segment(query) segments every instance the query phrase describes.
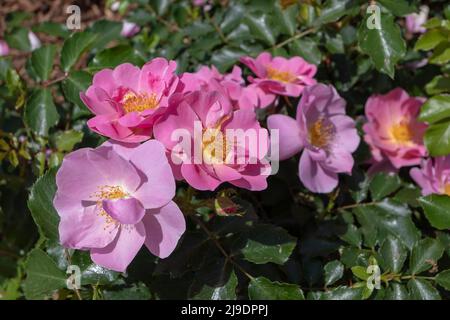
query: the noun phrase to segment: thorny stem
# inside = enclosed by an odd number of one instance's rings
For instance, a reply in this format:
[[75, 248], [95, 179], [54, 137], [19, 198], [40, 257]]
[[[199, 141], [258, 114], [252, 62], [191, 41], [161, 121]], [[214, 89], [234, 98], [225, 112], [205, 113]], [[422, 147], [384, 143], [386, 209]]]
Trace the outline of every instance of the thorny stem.
[[316, 28], [311, 28], [297, 34], [286, 40], [280, 43], [273, 46], [272, 49], [275, 49], [280, 48], [293, 41], [301, 38], [307, 35], [316, 31]]
[[60, 82], [64, 80], [68, 77], [68, 75], [66, 72], [64, 75], [59, 77], [52, 80], [47, 81], [42, 84], [44, 85], [42, 86], [47, 87], [56, 83]]
[[241, 266], [233, 260], [233, 259], [226, 251], [220, 243], [216, 237], [199, 218], [194, 215], [191, 215], [191, 217], [200, 227], [207, 235], [209, 239], [213, 242], [226, 259], [228, 261], [236, 267], [246, 276], [252, 281], [253, 277]]

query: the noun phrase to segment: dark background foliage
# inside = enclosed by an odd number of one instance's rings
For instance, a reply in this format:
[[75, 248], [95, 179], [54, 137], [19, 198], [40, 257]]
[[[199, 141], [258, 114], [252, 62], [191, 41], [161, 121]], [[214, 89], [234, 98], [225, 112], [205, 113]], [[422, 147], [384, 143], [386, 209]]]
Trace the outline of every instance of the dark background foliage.
[[[411, 94], [430, 98], [422, 111], [422, 120], [432, 123], [424, 140], [432, 156], [450, 154], [449, 48], [450, 8], [445, 1], [374, 0], [381, 10], [381, 33], [365, 28], [369, 1], [345, 0], [310, 1], [280, 0], [209, 0], [206, 8], [193, 6], [190, 1], [150, 0], [122, 1], [118, 11], [110, 10], [111, 1], [5, 1], [1, 4], [0, 34], [12, 48], [11, 55], [0, 59], [0, 299], [319, 299], [448, 299], [450, 286], [450, 197], [443, 196], [420, 197], [420, 191], [410, 180], [407, 170], [393, 176], [382, 174], [367, 178], [369, 150], [363, 142], [356, 154], [357, 163], [352, 176], [341, 176], [339, 188], [329, 195], [313, 195], [303, 187], [296, 176], [298, 157], [282, 162], [279, 173], [269, 178], [269, 188], [261, 192], [250, 192], [225, 186], [214, 192], [197, 192], [183, 183], [178, 184], [176, 201], [186, 216], [187, 230], [172, 256], [160, 261], [143, 248], [124, 275], [94, 265], [86, 252], [63, 249], [58, 243], [58, 217], [52, 205], [55, 173], [65, 154], [76, 148], [99, 145], [104, 139], [88, 130], [85, 122], [91, 115], [79, 98], [79, 92], [86, 89], [96, 71], [126, 62], [140, 65], [157, 56], [177, 60], [179, 72], [194, 71], [201, 65], [214, 65], [222, 72], [229, 71], [242, 55], [255, 56], [264, 50], [282, 56], [300, 56], [319, 66], [318, 81], [334, 85], [347, 102], [347, 112], [361, 124], [365, 100], [374, 93], [384, 93], [400, 85]], [[428, 31], [418, 39], [405, 33], [404, 17], [424, 4], [430, 7]], [[82, 31], [67, 31], [65, 7], [75, 3], [81, 7]], [[278, 105], [258, 113], [263, 125], [268, 114], [276, 112], [295, 114], [296, 99], [282, 99]], [[66, 270], [69, 265], [79, 265], [82, 273], [82, 287], [74, 292], [66, 287]], [[379, 265], [381, 272], [381, 288], [372, 290], [367, 287], [368, 265]], [[119, 36], [123, 18], [141, 25], [141, 32], [129, 39]], [[27, 30], [33, 30], [42, 41], [42, 48], [31, 52]], [[425, 66], [416, 69], [413, 63], [429, 58]], [[238, 209], [236, 214], [226, 214], [229, 207]]]

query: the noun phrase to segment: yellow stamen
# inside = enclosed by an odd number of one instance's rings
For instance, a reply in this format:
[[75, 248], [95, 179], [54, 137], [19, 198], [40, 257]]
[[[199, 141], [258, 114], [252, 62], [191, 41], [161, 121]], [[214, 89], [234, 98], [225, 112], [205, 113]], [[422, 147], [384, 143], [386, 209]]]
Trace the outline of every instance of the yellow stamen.
[[212, 128], [203, 129], [202, 143], [203, 157], [209, 160], [210, 163], [224, 163], [226, 159], [228, 152], [228, 145], [226, 135], [218, 128], [210, 129]]
[[281, 71], [271, 67], [267, 67], [267, 76], [269, 79], [278, 81], [286, 83], [290, 83], [294, 82], [297, 78], [295, 75], [290, 72], [286, 71]]
[[97, 203], [96, 202], [97, 210], [97, 214], [104, 217], [106, 221], [106, 226], [104, 227], [105, 231], [111, 224], [117, 225], [120, 223], [114, 219], [103, 209], [102, 200], [114, 200], [126, 198], [130, 195], [124, 191], [120, 186], [112, 186], [106, 185], [98, 187], [99, 190], [94, 193], [91, 197], [95, 198]]
[[314, 123], [314, 124], [309, 127], [309, 140], [311, 144], [312, 145], [318, 148], [323, 148], [327, 147], [333, 134], [333, 126], [330, 124], [325, 124], [323, 119], [321, 118]]
[[392, 139], [393, 140], [397, 143], [402, 144], [406, 144], [412, 141], [413, 137], [413, 133], [410, 128], [408, 123], [402, 122], [395, 124], [391, 127], [390, 132]]
[[123, 101], [123, 108], [126, 113], [137, 111], [135, 112], [141, 112], [147, 110], [154, 109], [158, 107], [158, 102], [156, 94], [153, 93], [151, 94], [144, 93], [140, 94], [135, 94], [130, 92], [125, 95]]
[[444, 194], [448, 195], [449, 197], [450, 195], [450, 183], [447, 183], [444, 188]]

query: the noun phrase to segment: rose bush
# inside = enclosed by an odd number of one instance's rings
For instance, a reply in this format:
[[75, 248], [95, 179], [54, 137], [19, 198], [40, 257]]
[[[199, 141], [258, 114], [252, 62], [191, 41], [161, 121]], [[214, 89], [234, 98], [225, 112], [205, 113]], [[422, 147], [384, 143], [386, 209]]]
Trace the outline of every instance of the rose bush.
[[[438, 1], [305, 1], [259, 0], [191, 1], [108, 1], [82, 18], [91, 7], [82, 7], [81, 27], [69, 30], [62, 8], [50, 10], [50, 21], [42, 21], [39, 13], [6, 5], [0, 35], [0, 299], [279, 299], [446, 299], [450, 298], [450, 109], [449, 60], [450, 6]], [[75, 265], [80, 271], [80, 287], [66, 286], [66, 271]], [[367, 286], [374, 268], [380, 269], [380, 286]]]

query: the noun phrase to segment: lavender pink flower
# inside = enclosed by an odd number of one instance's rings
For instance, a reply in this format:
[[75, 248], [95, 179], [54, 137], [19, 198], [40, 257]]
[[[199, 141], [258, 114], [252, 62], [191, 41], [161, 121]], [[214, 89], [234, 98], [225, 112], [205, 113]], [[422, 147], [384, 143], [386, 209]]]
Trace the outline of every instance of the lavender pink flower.
[[144, 243], [153, 254], [163, 258], [169, 256], [176, 246], [179, 239], [186, 229], [183, 215], [172, 199], [175, 194], [175, 181], [162, 144], [152, 139], [142, 144], [122, 144], [118, 142], [108, 141], [96, 149], [83, 148], [69, 154], [65, 157], [56, 177], [57, 190], [54, 200], [54, 205], [60, 217], [59, 231], [60, 241], [64, 247], [90, 251], [92, 260], [97, 264], [116, 271], [124, 272]]
[[329, 193], [338, 185], [338, 173], [351, 174], [354, 163], [352, 154], [358, 147], [360, 140], [356, 129], [354, 120], [345, 114], [345, 100], [341, 98], [333, 87], [322, 84], [318, 84], [305, 88], [297, 109], [296, 120], [284, 115], [273, 115], [268, 117], [268, 126], [270, 130], [279, 129], [279, 144], [280, 160], [286, 159], [298, 153], [303, 149], [299, 164], [299, 177], [302, 182], [310, 191], [320, 193]]
[[423, 143], [423, 138], [427, 125], [418, 121], [417, 117], [424, 100], [423, 98], [411, 97], [402, 89], [397, 88], [384, 95], [374, 95], [369, 98], [365, 106], [365, 111], [367, 122], [363, 127], [365, 133], [364, 138], [365, 142], [370, 146], [373, 159], [375, 163], [387, 160], [397, 169], [406, 166], [418, 165], [423, 157], [427, 154], [426, 149]]
[[140, 27], [136, 24], [125, 20], [124, 19], [122, 28], [121, 33], [122, 36], [127, 38], [132, 37], [140, 31]]
[[95, 132], [115, 140], [125, 142], [140, 142], [149, 139], [152, 135], [152, 128], [155, 121], [167, 109], [169, 97], [177, 90], [179, 81], [175, 73], [176, 63], [162, 58], [156, 58], [144, 65], [141, 69], [128, 63], [117, 66], [114, 70], [104, 69], [94, 75], [93, 83], [85, 93], [81, 93], [81, 98], [86, 105], [96, 116], [88, 121], [89, 128]]
[[180, 77], [180, 81], [184, 84], [184, 93], [192, 92], [197, 90], [218, 91], [222, 94], [225, 95], [232, 101], [234, 109], [258, 108], [267, 103], [259, 98], [266, 96], [260, 93], [261, 90], [255, 85], [246, 86], [243, 78], [242, 77], [242, 71], [238, 66], [234, 66], [231, 73], [223, 75], [213, 66], [211, 68], [204, 66], [194, 73], [183, 73]]
[[256, 84], [266, 96], [260, 98], [266, 102], [270, 101], [268, 104], [272, 103], [276, 97], [276, 95], [280, 95], [296, 97], [300, 96], [306, 86], [317, 83], [314, 77], [317, 71], [316, 65], [307, 63], [302, 57], [293, 57], [289, 59], [281, 57], [272, 57], [268, 52], [262, 52], [257, 58], [243, 57], [239, 60], [248, 67], [257, 77], [249, 76], [250, 83]]
[[[155, 138], [163, 143], [168, 151], [175, 177], [180, 180], [184, 179], [193, 187], [200, 190], [215, 190], [221, 183], [228, 182], [238, 187], [253, 190], [262, 190], [267, 187], [268, 165], [262, 161], [267, 152], [268, 144], [268, 135], [266, 129], [261, 128], [252, 109], [233, 110], [232, 102], [225, 96], [215, 91], [196, 91], [183, 95], [174, 96], [171, 100], [170, 112], [166, 113], [155, 125], [154, 130]], [[243, 141], [230, 141], [227, 130], [241, 130], [245, 133], [252, 129], [256, 136], [253, 144], [247, 144]], [[180, 150], [180, 142], [172, 137], [176, 129], [183, 129], [188, 134], [189, 144]], [[195, 146], [198, 146], [199, 156], [195, 151]]]
[[429, 6], [421, 6], [420, 8], [420, 12], [418, 13], [413, 13], [406, 16], [405, 20], [406, 30], [408, 34], [424, 33], [426, 30], [426, 28], [422, 26], [427, 22], [429, 10]]
[[421, 187], [422, 191], [422, 195], [426, 196], [430, 194], [442, 194], [450, 196], [450, 156], [439, 157], [426, 159], [422, 160], [420, 168], [412, 168], [410, 171], [410, 175], [415, 182]]
[[9, 55], [10, 49], [6, 41], [2, 40], [0, 40], [0, 57]]

